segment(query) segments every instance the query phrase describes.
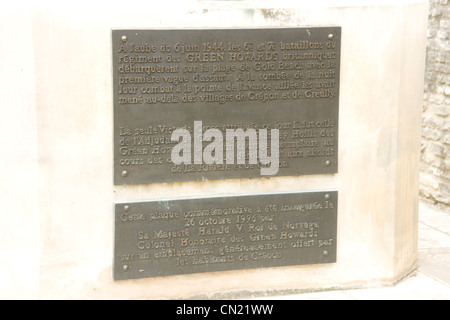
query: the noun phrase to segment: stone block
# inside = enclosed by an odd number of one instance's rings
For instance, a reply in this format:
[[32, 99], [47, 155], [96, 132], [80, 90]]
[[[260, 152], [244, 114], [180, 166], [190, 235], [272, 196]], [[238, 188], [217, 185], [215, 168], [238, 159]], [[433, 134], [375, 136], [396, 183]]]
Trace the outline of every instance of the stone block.
[[[280, 293], [374, 286], [396, 283], [417, 266], [419, 158], [428, 1], [411, 0], [393, 1], [362, 1], [326, 1], [286, 3], [258, 1], [171, 1], [162, 2], [139, 1], [139, 5], [104, 8], [105, 4], [77, 2], [69, 7], [34, 5], [24, 10], [7, 8], [0, 11], [0, 31], [4, 44], [0, 53], [1, 86], [3, 103], [2, 130], [2, 146], [8, 146], [8, 157], [0, 160], [6, 176], [2, 177], [2, 192], [7, 198], [3, 207], [4, 218], [0, 227], [2, 262], [0, 298], [21, 297], [43, 299], [157, 299], [235, 297]], [[299, 176], [117, 186], [113, 186], [113, 123], [111, 29], [241, 28], [294, 27], [300, 26], [342, 26], [341, 54], [338, 174]], [[228, 195], [328, 190], [338, 190], [337, 263], [322, 265], [290, 266], [115, 281], [112, 276], [114, 227], [113, 204], [117, 202], [206, 197]], [[433, 16], [442, 15], [437, 9]]]

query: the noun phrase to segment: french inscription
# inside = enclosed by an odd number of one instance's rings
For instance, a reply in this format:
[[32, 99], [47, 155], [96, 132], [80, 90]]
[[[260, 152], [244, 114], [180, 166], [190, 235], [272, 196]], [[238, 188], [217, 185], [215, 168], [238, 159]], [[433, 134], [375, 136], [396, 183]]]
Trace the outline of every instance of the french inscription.
[[337, 172], [339, 83], [340, 65], [340, 41], [341, 31], [339, 27], [316, 28], [298, 28], [223, 30], [114, 30], [112, 34], [114, 103], [114, 163], [116, 184], [128, 184], [195, 180], [258, 177], [261, 164], [205, 164], [175, 165], [171, 160], [171, 152], [177, 142], [171, 140], [171, 133], [178, 128], [184, 128], [192, 132], [195, 121], [203, 121], [203, 131], [214, 128], [224, 132], [228, 129], [279, 129], [279, 171], [276, 175], [328, 174]]
[[211, 198], [130, 203], [119, 203], [115, 205], [115, 231], [114, 276], [115, 280], [151, 277], [204, 272], [326, 263], [336, 262], [337, 191], [325, 192], [271, 194], [267, 195]]

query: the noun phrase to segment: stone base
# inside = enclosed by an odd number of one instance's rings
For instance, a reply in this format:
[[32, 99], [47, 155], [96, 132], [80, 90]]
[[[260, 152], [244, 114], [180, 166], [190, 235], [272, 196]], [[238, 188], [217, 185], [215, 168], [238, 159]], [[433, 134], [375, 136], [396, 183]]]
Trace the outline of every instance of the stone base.
[[[0, 226], [2, 264], [0, 298], [87, 299], [239, 298], [263, 294], [286, 293], [372, 286], [395, 283], [415, 268], [417, 260], [418, 200], [418, 174], [428, 1], [399, 1], [355, 1], [334, 7], [326, 1], [289, 9], [277, 1], [278, 9], [254, 1], [228, 2], [185, 1], [165, 7], [154, 8], [148, 0], [132, 7], [54, 7], [10, 8], [0, 13], [0, 32], [3, 36], [3, 48], [0, 52], [2, 115], [0, 122], [4, 133], [1, 139], [4, 152], [1, 162], [4, 173], [1, 186], [3, 198], [3, 222]], [[305, 176], [120, 186], [113, 186], [113, 147], [111, 29], [272, 27], [274, 26], [342, 26], [339, 133], [339, 169], [336, 175]], [[339, 190], [337, 262], [332, 264], [283, 267], [172, 276], [137, 280], [113, 281], [112, 273], [113, 251], [113, 203], [126, 201], [281, 192], [313, 191], [316, 190]]]

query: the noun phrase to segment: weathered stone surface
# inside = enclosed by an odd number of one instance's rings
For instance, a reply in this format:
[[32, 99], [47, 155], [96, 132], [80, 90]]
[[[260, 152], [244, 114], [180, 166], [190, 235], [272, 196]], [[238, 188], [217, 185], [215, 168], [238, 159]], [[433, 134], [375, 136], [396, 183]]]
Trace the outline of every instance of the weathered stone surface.
[[[427, 36], [427, 54], [425, 78], [423, 115], [422, 142], [422, 155], [420, 193], [422, 199], [440, 206], [444, 208], [449, 205], [450, 173], [450, 166], [440, 165], [442, 159], [448, 157], [450, 150], [450, 137], [448, 133], [450, 122], [449, 107], [450, 101], [450, 5], [447, 0], [430, 0], [428, 29]], [[432, 185], [439, 185], [441, 188], [433, 188]]]

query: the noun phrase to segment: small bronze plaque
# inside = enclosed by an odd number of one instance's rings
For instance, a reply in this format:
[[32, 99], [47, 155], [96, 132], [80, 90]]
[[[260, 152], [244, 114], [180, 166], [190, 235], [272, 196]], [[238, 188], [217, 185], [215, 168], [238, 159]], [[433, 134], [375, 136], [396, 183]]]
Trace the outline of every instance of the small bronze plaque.
[[121, 203], [115, 204], [115, 224], [114, 279], [118, 280], [195, 273], [298, 265], [332, 263], [336, 261], [337, 210], [338, 195], [337, 191], [271, 194], [259, 195], [142, 202]]
[[[138, 184], [162, 182], [240, 178], [252, 178], [268, 175], [278, 176], [316, 174], [332, 174], [337, 172], [340, 56], [341, 27], [317, 27], [311, 28], [242, 29], [212, 30], [112, 30], [114, 113], [114, 184]], [[276, 139], [279, 160], [262, 161], [261, 151], [274, 156]], [[238, 130], [246, 134], [243, 144], [229, 142]], [[174, 148], [182, 155], [183, 161], [177, 162], [172, 159]], [[173, 134], [178, 128], [190, 135], [185, 138]], [[254, 154], [248, 150], [252, 142], [257, 147]], [[277, 169], [263, 175], [262, 168]], [[261, 134], [265, 134], [268, 143], [262, 144]]]

